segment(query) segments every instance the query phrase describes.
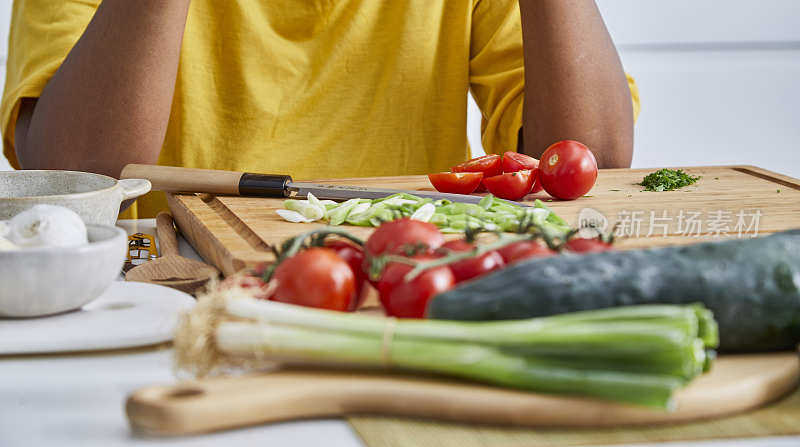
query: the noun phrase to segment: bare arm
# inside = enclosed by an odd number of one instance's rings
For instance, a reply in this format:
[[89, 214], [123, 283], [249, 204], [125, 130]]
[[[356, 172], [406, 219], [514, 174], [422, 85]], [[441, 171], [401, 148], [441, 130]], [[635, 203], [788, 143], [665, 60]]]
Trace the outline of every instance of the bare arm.
[[538, 158], [549, 145], [559, 140], [570, 139], [581, 141], [592, 149], [600, 167], [630, 167], [633, 149], [633, 114], [630, 92], [620, 60], [594, 0], [519, 0], [522, 24], [524, 55], [526, 96], [523, 115], [523, 142], [520, 146], [523, 152]]
[[85, 31], [38, 99], [23, 99], [15, 133], [15, 149], [22, 167], [26, 169], [66, 169], [96, 172], [117, 177], [123, 166], [129, 163], [153, 163], [157, 161], [166, 131], [171, 107], [183, 34], [190, 0], [104, 0]]

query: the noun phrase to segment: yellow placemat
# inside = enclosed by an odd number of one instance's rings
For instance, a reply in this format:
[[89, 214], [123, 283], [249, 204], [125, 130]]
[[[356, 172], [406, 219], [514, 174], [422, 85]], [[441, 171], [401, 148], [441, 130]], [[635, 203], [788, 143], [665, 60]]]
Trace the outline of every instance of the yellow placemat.
[[352, 417], [347, 419], [368, 447], [520, 447], [524, 446], [547, 447], [624, 444], [732, 438], [742, 438], [793, 435], [800, 434], [800, 390], [796, 390], [793, 394], [779, 402], [751, 412], [720, 419], [662, 426], [610, 429], [537, 429], [468, 425], [455, 423], [379, 417]]

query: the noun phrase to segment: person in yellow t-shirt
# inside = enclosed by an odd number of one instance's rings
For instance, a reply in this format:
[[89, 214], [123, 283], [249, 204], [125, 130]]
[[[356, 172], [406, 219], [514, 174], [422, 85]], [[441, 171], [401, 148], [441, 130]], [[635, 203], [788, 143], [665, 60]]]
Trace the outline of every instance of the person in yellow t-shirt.
[[[633, 119], [639, 108], [635, 86], [625, 74], [594, 0], [93, 0], [14, 0], [6, 84], [0, 108], [4, 153], [15, 168], [83, 170], [118, 176], [124, 164], [138, 162], [191, 167], [291, 174], [297, 179], [418, 174], [445, 170], [469, 157], [466, 129], [467, 91], [471, 91], [482, 112], [482, 144], [488, 153], [518, 150], [536, 157], [551, 143], [566, 138], [579, 140], [592, 147], [601, 167], [629, 166], [632, 154]], [[163, 197], [152, 194], [139, 201], [139, 217], [150, 216], [164, 206]]]

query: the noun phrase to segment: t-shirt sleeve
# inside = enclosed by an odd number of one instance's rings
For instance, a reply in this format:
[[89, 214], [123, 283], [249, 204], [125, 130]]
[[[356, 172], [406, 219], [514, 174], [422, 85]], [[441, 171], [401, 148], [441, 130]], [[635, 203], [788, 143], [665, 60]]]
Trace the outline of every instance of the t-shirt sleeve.
[[5, 87], [0, 108], [0, 116], [2, 127], [4, 154], [15, 168], [20, 168], [14, 149], [14, 135], [21, 99], [26, 97], [37, 98], [82, 34], [96, 11], [100, 0], [17, 0], [13, 2], [9, 38], [9, 51], [8, 55]]
[[[482, 144], [486, 152], [499, 154], [517, 149], [519, 131], [522, 125], [524, 90], [524, 71], [521, 21], [517, 0], [476, 0], [473, 7], [470, 56], [470, 90], [482, 113], [482, 122], [481, 126]], [[639, 93], [635, 80], [631, 76], [627, 76], [633, 102], [634, 118], [638, 118], [640, 110]]]

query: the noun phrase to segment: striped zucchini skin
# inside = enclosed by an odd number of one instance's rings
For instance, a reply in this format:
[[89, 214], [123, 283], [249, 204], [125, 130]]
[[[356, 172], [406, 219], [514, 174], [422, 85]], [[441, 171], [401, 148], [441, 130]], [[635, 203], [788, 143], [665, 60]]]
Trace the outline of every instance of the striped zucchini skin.
[[640, 304], [683, 304], [701, 302], [714, 312], [720, 331], [720, 352], [746, 352], [794, 349], [800, 341], [800, 230], [792, 230], [760, 238], [701, 243], [693, 245], [579, 255], [567, 254], [555, 257], [532, 259], [515, 264], [474, 281], [465, 283], [432, 299], [428, 307], [428, 317], [455, 320], [501, 320], [545, 316], [576, 311]]

